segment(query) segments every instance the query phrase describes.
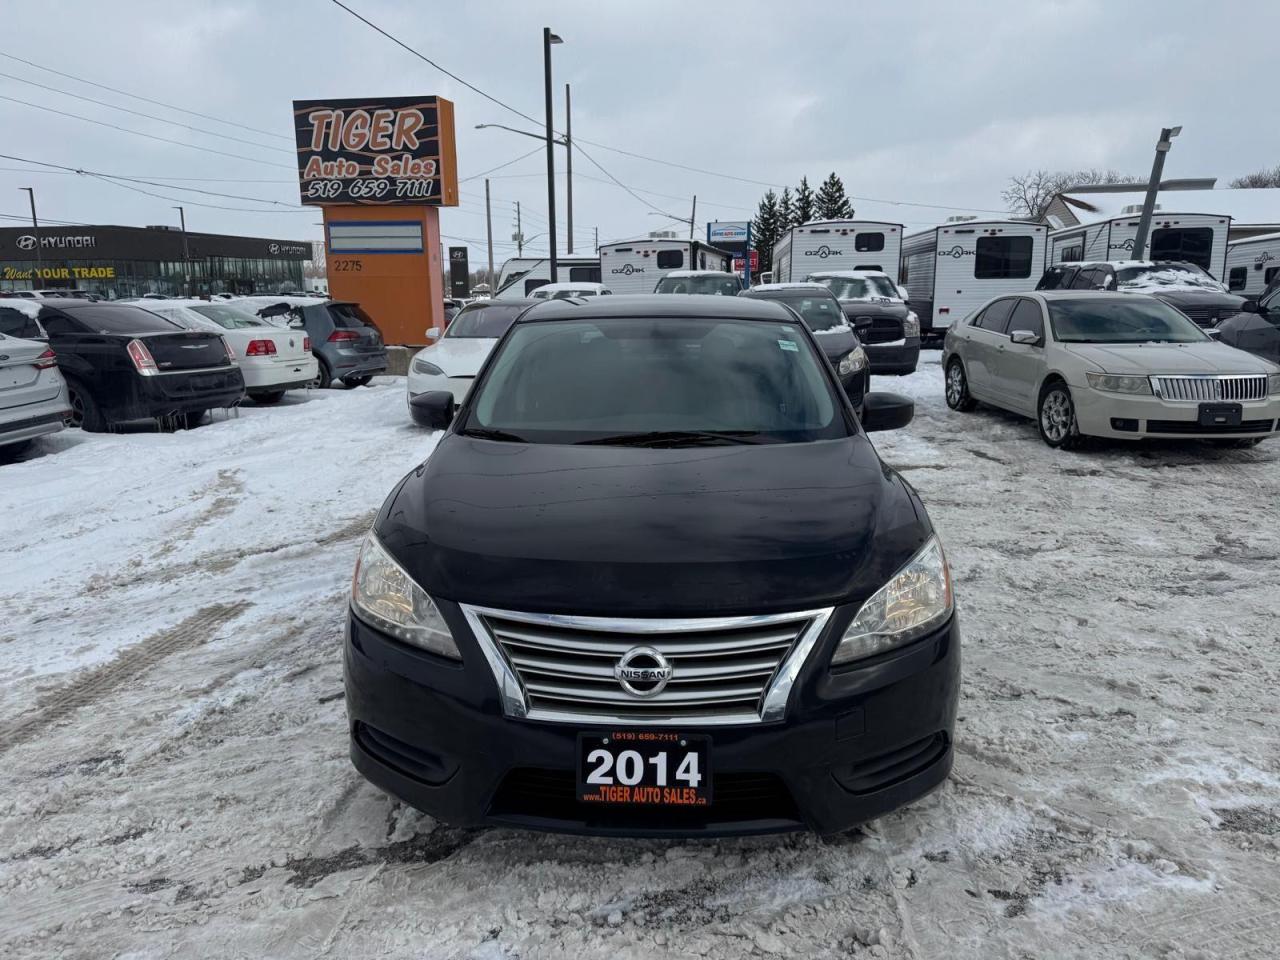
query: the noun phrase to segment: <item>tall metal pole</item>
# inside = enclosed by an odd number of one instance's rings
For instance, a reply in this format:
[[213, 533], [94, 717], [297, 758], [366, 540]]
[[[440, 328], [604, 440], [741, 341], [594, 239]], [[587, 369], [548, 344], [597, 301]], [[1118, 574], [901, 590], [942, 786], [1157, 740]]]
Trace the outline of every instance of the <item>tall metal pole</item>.
[[185, 224], [185, 214], [182, 206], [174, 207], [179, 211], [182, 236], [183, 252], [184, 275], [183, 292], [184, 296], [190, 296], [190, 273], [191, 269], [187, 234]]
[[[24, 187], [19, 189], [28, 192], [30, 203], [35, 244], [37, 268], [37, 278], [39, 275], [39, 271], [43, 269], [42, 256], [42, 247], [34, 197], [34, 189], [29, 187]], [[37, 286], [33, 281], [33, 290]]]
[[1158, 142], [1138, 228], [1134, 238], [1133, 255], [1135, 259], [1145, 259], [1145, 250], [1167, 153], [1171, 148], [1171, 140], [1181, 132], [1181, 126], [1171, 128], [1163, 128]]
[[598, 227], [593, 227], [594, 237], [594, 247], [597, 254], [599, 253]]
[[493, 243], [490, 197], [490, 180], [485, 178], [485, 193], [486, 215], [488, 262], [488, 285], [491, 298], [495, 292]]
[[523, 253], [523, 239], [520, 201], [515, 202], [516, 211], [517, 241], [518, 257], [522, 257]]
[[571, 256], [574, 252], [572, 169], [571, 109], [570, 85], [565, 83], [565, 92], [566, 116], [565, 122], [566, 128], [564, 139], [566, 150], [566, 195], [567, 217], [567, 254]]
[[692, 241], [694, 237], [694, 226], [696, 222], [696, 195], [694, 195], [692, 199], [692, 207], [690, 221], [690, 232], [689, 237]]
[[552, 34], [550, 28], [544, 27], [543, 34], [544, 64], [545, 125], [548, 206], [549, 277], [552, 283], [558, 282], [558, 271], [556, 249], [556, 235], [555, 176], [553, 126], [551, 52]]

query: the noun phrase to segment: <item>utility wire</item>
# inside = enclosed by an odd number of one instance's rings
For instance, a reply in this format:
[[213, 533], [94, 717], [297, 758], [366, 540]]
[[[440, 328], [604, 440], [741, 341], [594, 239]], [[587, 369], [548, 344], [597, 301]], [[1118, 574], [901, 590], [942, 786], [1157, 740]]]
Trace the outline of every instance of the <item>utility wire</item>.
[[538, 146], [526, 153], [492, 168], [459, 180], [459, 183], [465, 183], [482, 178], [493, 172], [514, 164], [531, 156], [543, 150], [544, 147]]

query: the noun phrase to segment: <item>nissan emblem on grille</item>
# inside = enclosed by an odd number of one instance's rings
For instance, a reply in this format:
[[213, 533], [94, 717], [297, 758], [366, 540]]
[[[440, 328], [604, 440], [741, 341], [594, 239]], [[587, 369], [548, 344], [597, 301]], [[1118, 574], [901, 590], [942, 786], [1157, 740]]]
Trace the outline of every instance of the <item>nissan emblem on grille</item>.
[[661, 652], [651, 647], [637, 647], [627, 651], [614, 667], [614, 675], [624, 690], [637, 697], [648, 697], [657, 695], [666, 687], [672, 676], [672, 666]]

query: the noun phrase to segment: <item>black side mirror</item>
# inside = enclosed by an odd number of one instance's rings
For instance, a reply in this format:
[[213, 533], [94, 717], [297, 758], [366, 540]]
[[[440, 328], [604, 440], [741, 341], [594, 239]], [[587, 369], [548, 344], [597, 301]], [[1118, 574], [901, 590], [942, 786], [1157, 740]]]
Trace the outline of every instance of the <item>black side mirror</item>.
[[1260, 308], [1258, 301], [1250, 299], [1246, 299], [1240, 306], [1241, 312], [1248, 313], [1258, 313], [1263, 312]]
[[863, 429], [868, 432], [874, 432], [898, 429], [907, 425], [912, 421], [914, 414], [914, 403], [911, 399], [895, 394], [883, 392], [870, 392], [864, 396], [864, 407], [861, 421]]
[[442, 430], [448, 428], [454, 417], [455, 404], [453, 393], [446, 391], [431, 391], [417, 395], [410, 400], [409, 404], [417, 420], [429, 428]]

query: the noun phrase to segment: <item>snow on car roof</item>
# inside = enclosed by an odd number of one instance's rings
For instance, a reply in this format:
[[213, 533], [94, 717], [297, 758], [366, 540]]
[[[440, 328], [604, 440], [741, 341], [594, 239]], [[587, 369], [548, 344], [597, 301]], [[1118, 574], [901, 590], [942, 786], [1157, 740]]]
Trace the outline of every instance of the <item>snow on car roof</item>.
[[581, 290], [601, 290], [606, 289], [604, 283], [594, 282], [558, 282], [545, 284], [535, 289], [539, 291], [555, 292]]
[[885, 272], [877, 270], [833, 270], [829, 271], [813, 271], [809, 277], [835, 278], [858, 279], [870, 277], [882, 277], [888, 279], [892, 279]]
[[37, 318], [41, 307], [41, 301], [32, 299], [20, 298], [0, 298], [0, 308], [13, 308], [23, 313], [32, 318]]
[[737, 277], [737, 274], [732, 273], [725, 271], [693, 269], [686, 269], [682, 270], [673, 270], [665, 274], [666, 278], [681, 278], [705, 276], [724, 276]]
[[824, 285], [814, 282], [779, 282], [777, 283], [763, 283], [755, 285], [750, 288], [751, 292], [755, 292], [759, 291], [764, 292], [793, 289], [798, 290], [828, 290]]

